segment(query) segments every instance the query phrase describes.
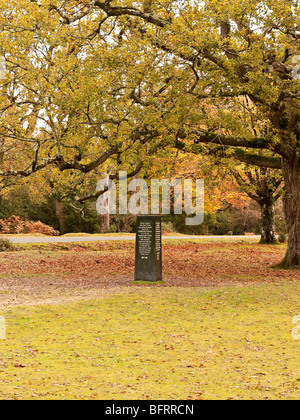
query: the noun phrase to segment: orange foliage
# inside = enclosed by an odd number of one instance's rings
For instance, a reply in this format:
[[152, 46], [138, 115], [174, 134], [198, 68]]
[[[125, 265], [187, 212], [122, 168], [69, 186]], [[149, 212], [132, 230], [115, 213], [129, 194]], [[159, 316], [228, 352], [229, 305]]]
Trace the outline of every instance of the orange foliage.
[[213, 213], [217, 210], [223, 207], [224, 203], [229, 204], [238, 209], [242, 209], [248, 206], [250, 201], [249, 197], [244, 193], [240, 191], [225, 165], [216, 165], [213, 159], [206, 156], [177, 152], [176, 154], [172, 154], [161, 156], [157, 156], [147, 173], [149, 178], [159, 178], [200, 179], [204, 179], [205, 183], [205, 213]]
[[0, 219], [0, 233], [5, 234], [38, 233], [51, 236], [56, 236], [60, 233], [51, 227], [39, 221], [38, 222], [30, 221], [23, 221], [20, 217], [16, 216], [12, 216], [7, 219]]

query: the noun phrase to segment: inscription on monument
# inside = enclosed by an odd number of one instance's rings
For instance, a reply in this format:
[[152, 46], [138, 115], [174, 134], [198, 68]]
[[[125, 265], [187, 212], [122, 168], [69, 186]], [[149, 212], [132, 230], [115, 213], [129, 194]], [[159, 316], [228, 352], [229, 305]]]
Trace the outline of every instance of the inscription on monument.
[[138, 247], [139, 254], [142, 259], [146, 259], [150, 258], [151, 250], [151, 243], [153, 232], [153, 227], [150, 221], [141, 221], [138, 227], [138, 235], [139, 239], [138, 241], [139, 249]]
[[161, 221], [156, 221], [155, 224], [155, 243], [156, 259], [159, 261], [161, 258]]
[[137, 219], [136, 244], [135, 255], [135, 281], [157, 281], [162, 280], [162, 251], [161, 228], [161, 216], [138, 216]]

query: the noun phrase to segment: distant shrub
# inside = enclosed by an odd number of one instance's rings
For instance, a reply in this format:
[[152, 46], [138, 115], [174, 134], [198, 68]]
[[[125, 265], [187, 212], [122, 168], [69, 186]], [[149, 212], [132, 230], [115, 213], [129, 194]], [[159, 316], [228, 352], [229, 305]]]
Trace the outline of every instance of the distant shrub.
[[286, 243], [287, 241], [287, 237], [286, 233], [281, 232], [278, 237], [279, 244], [280, 243]]
[[172, 232], [176, 232], [176, 231], [172, 223], [170, 222], [162, 222], [161, 228], [162, 232], [167, 232], [165, 233]]
[[0, 252], [10, 251], [14, 250], [14, 248], [12, 244], [9, 240], [2, 238], [0, 238]]
[[37, 222], [30, 221], [26, 221], [22, 220], [19, 216], [12, 216], [6, 219], [0, 219], [0, 233], [5, 234], [10, 234], [33, 233], [38, 233], [51, 236], [55, 236], [59, 235], [59, 232], [47, 225], [39, 221]]
[[40, 233], [45, 235], [54, 236], [58, 236], [59, 234], [59, 232], [54, 229], [50, 226], [46, 225], [39, 221], [35, 222], [31, 221], [26, 221], [25, 224], [25, 229], [24, 233]]
[[0, 232], [4, 234], [13, 234], [11, 233], [18, 234], [23, 233], [25, 228], [25, 223], [20, 217], [16, 216], [12, 216], [8, 218], [0, 220]]

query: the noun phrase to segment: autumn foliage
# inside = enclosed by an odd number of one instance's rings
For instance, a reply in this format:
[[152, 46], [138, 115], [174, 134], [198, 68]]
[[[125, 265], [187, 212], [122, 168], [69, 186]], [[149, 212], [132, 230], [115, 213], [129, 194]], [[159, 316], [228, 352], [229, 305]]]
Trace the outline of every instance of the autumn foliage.
[[23, 221], [20, 217], [16, 216], [12, 216], [6, 219], [0, 219], [0, 233], [5, 234], [15, 234], [28, 233], [32, 234], [34, 233], [38, 233], [51, 236], [56, 236], [60, 233], [51, 227], [39, 221], [36, 222], [32, 221]]

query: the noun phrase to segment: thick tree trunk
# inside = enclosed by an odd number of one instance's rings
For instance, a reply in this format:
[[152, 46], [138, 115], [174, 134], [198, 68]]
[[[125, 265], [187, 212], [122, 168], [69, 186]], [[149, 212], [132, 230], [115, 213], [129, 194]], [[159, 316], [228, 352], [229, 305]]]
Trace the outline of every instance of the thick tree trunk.
[[278, 265], [285, 268], [300, 268], [300, 157], [295, 156], [294, 160], [283, 160], [283, 172], [285, 184], [285, 191], [283, 199], [284, 203], [284, 209], [288, 234], [288, 246], [286, 255], [283, 261]]
[[[102, 215], [100, 215], [100, 227], [101, 233], [106, 233], [110, 231], [110, 215], [108, 210], [107, 213]], [[108, 206], [109, 204], [109, 200], [107, 199], [105, 204]]]
[[101, 221], [100, 225], [101, 233], [106, 233], [110, 231], [110, 214], [108, 213], [105, 214], [100, 216], [101, 217]]
[[59, 223], [60, 229], [60, 231], [62, 234], [66, 233], [66, 224], [64, 208], [63, 204], [55, 197], [53, 197], [53, 201], [55, 206], [55, 213]]
[[261, 204], [261, 217], [262, 231], [260, 243], [265, 244], [276, 244], [277, 242], [275, 230], [275, 216], [274, 203], [271, 197], [270, 199]]

